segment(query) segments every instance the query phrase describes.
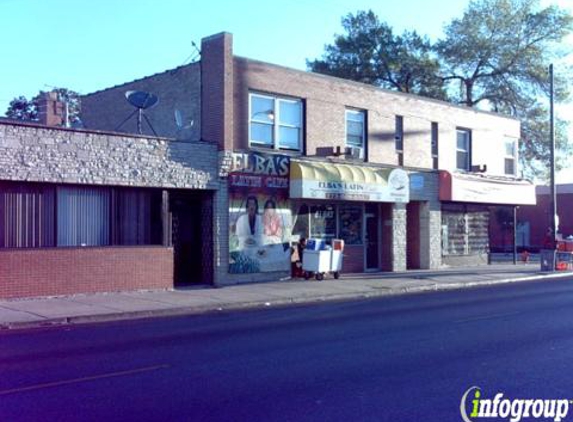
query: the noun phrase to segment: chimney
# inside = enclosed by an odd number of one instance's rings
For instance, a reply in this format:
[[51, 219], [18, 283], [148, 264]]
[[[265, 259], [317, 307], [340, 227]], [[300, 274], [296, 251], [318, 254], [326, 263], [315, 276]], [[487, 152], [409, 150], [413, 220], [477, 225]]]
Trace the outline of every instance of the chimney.
[[201, 116], [202, 139], [215, 142], [219, 145], [219, 149], [228, 150], [233, 150], [233, 109], [234, 105], [233, 96], [233, 61], [232, 34], [224, 32], [202, 39], [201, 48], [201, 74], [202, 82], [201, 105], [202, 109]]
[[43, 93], [38, 100], [38, 112], [39, 122], [44, 125], [51, 126], [63, 126], [65, 109], [64, 105], [58, 98], [58, 93], [54, 91]]

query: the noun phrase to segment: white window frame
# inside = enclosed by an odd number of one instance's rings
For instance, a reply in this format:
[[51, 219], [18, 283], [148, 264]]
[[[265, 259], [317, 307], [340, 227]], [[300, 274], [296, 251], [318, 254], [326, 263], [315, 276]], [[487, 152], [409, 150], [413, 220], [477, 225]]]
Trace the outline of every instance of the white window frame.
[[[365, 149], [366, 141], [366, 112], [362, 110], [352, 109], [345, 109], [345, 147]], [[352, 144], [348, 142], [348, 125], [349, 121], [356, 123], [360, 123], [362, 126], [361, 141], [361, 145]]]
[[[296, 151], [301, 153], [303, 144], [303, 104], [301, 99], [251, 92], [249, 95], [249, 115], [248, 128], [249, 146], [256, 148], [270, 148], [276, 150]], [[272, 109], [268, 109], [270, 116], [271, 123], [267, 120], [253, 118], [252, 113], [252, 102], [255, 97], [273, 101]], [[287, 103], [298, 104], [299, 108], [299, 126], [294, 125], [281, 122], [280, 107], [280, 103]], [[264, 124], [272, 126], [272, 141], [270, 145], [263, 142], [253, 141], [251, 131], [251, 123]], [[280, 127], [291, 128], [298, 129], [298, 144], [296, 148], [280, 146]]]
[[[471, 171], [471, 130], [462, 128], [456, 128], [456, 169], [463, 171]], [[466, 144], [464, 149], [460, 148], [458, 144], [458, 138], [460, 133], [464, 133], [466, 135], [465, 138]], [[465, 167], [463, 168], [459, 166], [458, 159], [458, 153], [465, 153], [467, 158], [466, 157]]]
[[[508, 137], [504, 137], [504, 174], [511, 176], [516, 176], [517, 172], [517, 139]], [[506, 170], [506, 164], [507, 160], [513, 160], [513, 172], [509, 174]], [[511, 142], [512, 144], [512, 153], [511, 155], [507, 153], [507, 145]]]

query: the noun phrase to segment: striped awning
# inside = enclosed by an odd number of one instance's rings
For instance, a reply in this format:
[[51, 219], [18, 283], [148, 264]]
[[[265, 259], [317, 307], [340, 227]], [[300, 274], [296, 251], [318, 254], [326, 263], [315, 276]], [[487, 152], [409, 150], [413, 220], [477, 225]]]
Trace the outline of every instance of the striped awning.
[[378, 202], [396, 202], [407, 203], [409, 199], [409, 176], [403, 169], [377, 168], [365, 166], [324, 162], [296, 161], [291, 160], [290, 173], [290, 198], [325, 199]]

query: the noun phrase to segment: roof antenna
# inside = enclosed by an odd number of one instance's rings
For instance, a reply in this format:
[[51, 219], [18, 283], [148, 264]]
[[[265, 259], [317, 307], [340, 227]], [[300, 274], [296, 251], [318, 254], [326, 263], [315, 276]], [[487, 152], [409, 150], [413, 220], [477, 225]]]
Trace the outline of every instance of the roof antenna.
[[170, 71], [170, 75], [174, 75], [178, 72], [180, 68], [184, 66], [188, 63], [190, 62], [194, 62], [201, 56], [201, 52], [200, 50], [194, 41], [190, 41], [192, 45], [195, 50], [187, 57], [181, 65], [174, 69]]
[[147, 116], [144, 113], [145, 110], [158, 104], [158, 97], [155, 95], [147, 92], [130, 90], [125, 93], [125, 96], [128, 102], [136, 108], [127, 118], [118, 125], [115, 129], [117, 131], [131, 118], [137, 113], [137, 131], [140, 135], [143, 134], [142, 129], [142, 117], [146, 121], [149, 127], [155, 136], [158, 136]]

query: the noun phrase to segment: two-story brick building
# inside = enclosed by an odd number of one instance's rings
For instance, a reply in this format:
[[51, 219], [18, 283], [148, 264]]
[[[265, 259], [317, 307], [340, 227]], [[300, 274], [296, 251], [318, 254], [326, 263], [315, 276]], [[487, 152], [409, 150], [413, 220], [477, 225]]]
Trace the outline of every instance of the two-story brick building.
[[[489, 209], [492, 204], [514, 205], [534, 202], [533, 185], [516, 179], [517, 152], [520, 124], [514, 119], [412, 95], [397, 93], [354, 82], [287, 68], [232, 55], [232, 34], [221, 33], [202, 40], [201, 61], [85, 96], [82, 101], [85, 127], [111, 131], [132, 110], [123, 98], [126, 91], [135, 89], [153, 93], [160, 98], [158, 106], [146, 111], [157, 134], [197, 142], [213, 142], [219, 146], [219, 186], [214, 195], [214, 226], [215, 284], [275, 279], [288, 276], [290, 265], [289, 245], [301, 237], [342, 238], [346, 243], [344, 270], [354, 272], [438, 267], [444, 263], [450, 265], [487, 262]], [[135, 131], [133, 124], [121, 130]]]

